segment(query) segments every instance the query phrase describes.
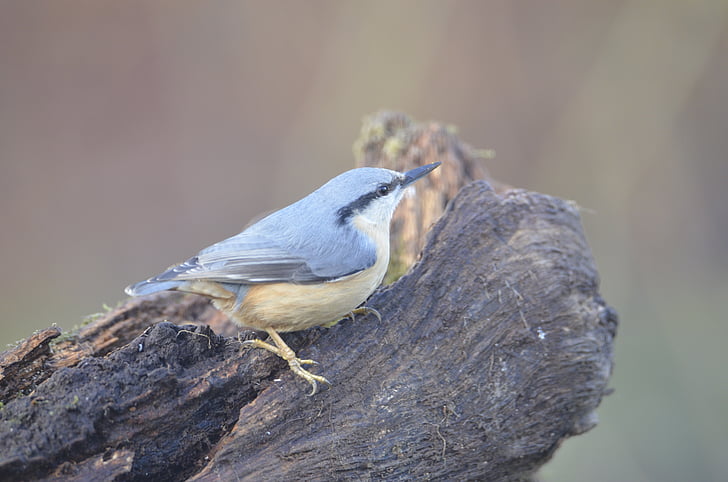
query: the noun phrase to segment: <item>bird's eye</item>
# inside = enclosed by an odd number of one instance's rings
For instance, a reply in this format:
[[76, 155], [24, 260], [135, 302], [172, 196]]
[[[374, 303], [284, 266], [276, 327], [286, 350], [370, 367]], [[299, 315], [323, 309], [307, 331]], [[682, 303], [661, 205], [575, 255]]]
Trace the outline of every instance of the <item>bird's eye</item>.
[[387, 195], [390, 191], [390, 186], [384, 184], [379, 186], [378, 187], [376, 191], [377, 195], [381, 197]]

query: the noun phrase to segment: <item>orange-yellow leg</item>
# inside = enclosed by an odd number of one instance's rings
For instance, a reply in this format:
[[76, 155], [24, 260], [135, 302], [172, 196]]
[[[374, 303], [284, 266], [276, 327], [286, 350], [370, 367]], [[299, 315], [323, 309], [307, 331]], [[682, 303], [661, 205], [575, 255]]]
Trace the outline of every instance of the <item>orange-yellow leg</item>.
[[313, 360], [303, 359], [299, 359], [294, 352], [283, 340], [275, 330], [268, 328], [267, 332], [275, 344], [275, 346], [258, 339], [248, 340], [242, 343], [268, 350], [287, 361], [291, 370], [297, 375], [303, 378], [311, 384], [312, 390], [309, 396], [315, 395], [317, 389], [317, 382], [324, 383], [331, 386], [331, 384], [327, 379], [321, 376], [315, 375], [304, 369], [301, 365], [314, 365], [319, 364]]

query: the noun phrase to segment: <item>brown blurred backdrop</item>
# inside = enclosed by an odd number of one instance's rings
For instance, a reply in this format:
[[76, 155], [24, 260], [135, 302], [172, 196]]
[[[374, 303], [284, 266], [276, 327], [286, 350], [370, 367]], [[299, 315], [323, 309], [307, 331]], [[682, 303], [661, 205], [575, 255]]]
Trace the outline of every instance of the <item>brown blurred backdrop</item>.
[[487, 168], [498, 180], [577, 201], [585, 209], [583, 218], [602, 277], [602, 293], [621, 314], [613, 395], [603, 401], [598, 428], [566, 443], [542, 473], [545, 481], [637, 481], [726, 480], [728, 476], [728, 400], [726, 299], [728, 283], [728, 1], [371, 1], [263, 2], [221, 1], [1, 1], [0, 8], [0, 245], [3, 275], [0, 280], [0, 340], [3, 346], [53, 322], [68, 330], [85, 316], [124, 299], [123, 288], [241, 229], [251, 217], [294, 201], [353, 164], [352, 147], [363, 116], [383, 108], [401, 110], [418, 119], [452, 123], [466, 142], [498, 152]]

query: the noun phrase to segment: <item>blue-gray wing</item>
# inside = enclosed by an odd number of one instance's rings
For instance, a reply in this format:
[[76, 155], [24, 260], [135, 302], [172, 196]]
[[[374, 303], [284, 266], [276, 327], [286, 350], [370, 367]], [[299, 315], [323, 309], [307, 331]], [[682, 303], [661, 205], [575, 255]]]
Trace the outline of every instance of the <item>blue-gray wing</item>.
[[194, 280], [205, 280], [248, 284], [282, 282], [289, 282], [305, 284], [332, 280], [358, 272], [372, 266], [376, 260], [376, 252], [372, 243], [365, 236], [348, 229], [338, 233], [337, 242], [321, 243], [314, 239], [284, 239], [288, 246], [282, 247], [281, 242], [263, 234], [247, 231], [207, 248], [185, 262], [170, 269], [154, 278], [155, 282]]

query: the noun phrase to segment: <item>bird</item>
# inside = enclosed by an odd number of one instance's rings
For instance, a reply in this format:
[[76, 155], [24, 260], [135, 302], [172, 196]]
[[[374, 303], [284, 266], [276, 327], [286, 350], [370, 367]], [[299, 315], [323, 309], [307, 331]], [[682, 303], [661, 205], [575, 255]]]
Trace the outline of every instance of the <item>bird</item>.
[[392, 216], [406, 189], [438, 167], [442, 162], [435, 162], [403, 172], [374, 167], [362, 167], [343, 172], [300, 200], [268, 215], [237, 234], [202, 250], [196, 255], [150, 278], [128, 286], [124, 291], [131, 296], [140, 296], [168, 290], [192, 293], [211, 298], [213, 306], [224, 313], [239, 326], [267, 332], [272, 343], [257, 338], [243, 343], [270, 351], [287, 361], [291, 370], [311, 385], [311, 395], [316, 394], [318, 383], [331, 384], [325, 377], [312, 373], [303, 366], [319, 364], [313, 360], [300, 359], [278, 333], [297, 331], [317, 326], [332, 326], [342, 319], [359, 314], [373, 314], [381, 320], [381, 315], [373, 308], [361, 306], [382, 282], [388, 268], [390, 252], [390, 224]]

